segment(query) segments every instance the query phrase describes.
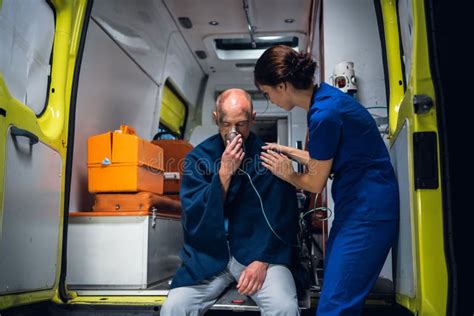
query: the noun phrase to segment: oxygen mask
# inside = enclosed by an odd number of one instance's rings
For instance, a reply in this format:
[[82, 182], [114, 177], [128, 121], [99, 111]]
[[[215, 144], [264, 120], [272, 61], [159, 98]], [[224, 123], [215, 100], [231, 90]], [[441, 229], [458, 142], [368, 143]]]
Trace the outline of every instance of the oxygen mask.
[[226, 141], [232, 142], [235, 138], [236, 137], [240, 134], [235, 128], [236, 127], [232, 127], [232, 129], [224, 135], [226, 143], [228, 142]]

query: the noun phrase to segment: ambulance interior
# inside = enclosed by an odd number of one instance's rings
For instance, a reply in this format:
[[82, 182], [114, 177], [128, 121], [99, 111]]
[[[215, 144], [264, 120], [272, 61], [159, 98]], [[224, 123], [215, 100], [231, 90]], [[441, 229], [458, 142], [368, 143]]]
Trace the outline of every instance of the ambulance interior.
[[[141, 139], [174, 140], [195, 146], [218, 130], [211, 117], [217, 95], [227, 88], [243, 88], [251, 94], [257, 117], [253, 131], [265, 141], [304, 148], [307, 130], [306, 113], [300, 108], [287, 113], [267, 101], [253, 83], [253, 68], [257, 59], [266, 48], [279, 43], [292, 46], [296, 50], [310, 52], [318, 62], [316, 81], [333, 82], [335, 66], [342, 62], [353, 62], [357, 88], [355, 97], [368, 108], [378, 123], [382, 136], [387, 139], [387, 102], [382, 47], [374, 1], [322, 0], [144, 0], [138, 1], [118, 0], [94, 0], [83, 52], [75, 113], [74, 143], [70, 194], [67, 245], [67, 287], [81, 296], [166, 296], [174, 272], [180, 265], [178, 254], [183, 241], [179, 216], [168, 216], [159, 210], [142, 213], [93, 214], [95, 194], [88, 192], [88, 138], [117, 130], [123, 125], [130, 127]], [[302, 221], [304, 242], [300, 256], [302, 264], [307, 268], [310, 282], [306, 297], [299, 302], [303, 309], [316, 302], [324, 276], [323, 256], [328, 233], [331, 228], [331, 212], [324, 211], [306, 214]], [[395, 285], [413, 290], [410, 278], [411, 261], [409, 248], [403, 256], [395, 258], [390, 254], [368, 301], [377, 304], [392, 304], [395, 299]], [[229, 288], [212, 309], [259, 310], [247, 297], [243, 306], [234, 304], [236, 298], [241, 298], [234, 288]], [[327, 188], [316, 200], [314, 195], [301, 195], [302, 214], [315, 207], [333, 208], [329, 182]], [[408, 1], [398, 1], [400, 20], [409, 21]], [[394, 159], [401, 163], [396, 151], [403, 152], [405, 143], [390, 149]], [[398, 177], [406, 180], [407, 168], [399, 168]], [[406, 274], [399, 280], [394, 277], [402, 266]], [[171, 172], [164, 172], [165, 179], [181, 176]], [[401, 239], [399, 248], [410, 242]], [[175, 199], [178, 192], [167, 192]]]

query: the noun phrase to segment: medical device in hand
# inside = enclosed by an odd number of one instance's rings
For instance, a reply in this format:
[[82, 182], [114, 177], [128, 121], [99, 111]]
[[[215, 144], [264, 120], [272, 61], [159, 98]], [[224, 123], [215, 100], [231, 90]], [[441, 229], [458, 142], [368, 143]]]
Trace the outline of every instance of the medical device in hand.
[[225, 140], [230, 142], [238, 136], [236, 135], [240, 135], [239, 134], [235, 128], [234, 126], [230, 131], [225, 134]]

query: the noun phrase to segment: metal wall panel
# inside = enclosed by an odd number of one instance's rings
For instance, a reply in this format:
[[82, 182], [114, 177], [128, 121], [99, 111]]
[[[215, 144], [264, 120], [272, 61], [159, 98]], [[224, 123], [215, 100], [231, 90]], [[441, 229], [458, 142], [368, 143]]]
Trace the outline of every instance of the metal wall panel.
[[59, 237], [61, 181], [61, 158], [59, 154], [40, 142], [34, 145], [29, 145], [29, 139], [24, 137], [12, 137], [9, 130], [7, 137], [7, 150], [3, 218], [0, 243], [0, 294], [20, 292], [52, 288], [55, 281], [57, 265], [57, 253]]
[[133, 60], [129, 58], [95, 22], [91, 21], [86, 41], [81, 69], [77, 101], [73, 167], [71, 190], [71, 197], [70, 212], [91, 210], [93, 196], [87, 192], [87, 137], [118, 129], [121, 124], [126, 124], [136, 129], [137, 134], [146, 139], [150, 139], [154, 111], [158, 94], [158, 87], [147, 74], [142, 71]]
[[[357, 1], [345, 0], [324, 0], [322, 5], [324, 12], [323, 16], [324, 42], [324, 80], [329, 83], [335, 67], [339, 62], [350, 61], [354, 62], [355, 75], [357, 79], [358, 91], [355, 97], [365, 106], [387, 106], [381, 44], [373, 0], [361, 0]], [[385, 110], [381, 110], [372, 112], [383, 114]]]
[[81, 70], [77, 101], [75, 137], [70, 212], [91, 210], [93, 196], [87, 192], [87, 137], [118, 128], [120, 124], [128, 124], [136, 129], [138, 135], [146, 139], [151, 139], [158, 129], [161, 100], [161, 90], [166, 79], [170, 77], [178, 90], [183, 93], [183, 97], [192, 104], [196, 104], [203, 74], [197, 62], [177, 31], [174, 23], [161, 2], [145, 0], [134, 2], [123, 0], [117, 1], [99, 0], [94, 3], [93, 17], [88, 30]]
[[413, 223], [411, 209], [411, 183], [409, 171], [410, 169], [409, 155], [411, 143], [410, 139], [411, 135], [409, 129], [408, 120], [406, 122], [396, 139], [391, 149], [391, 156], [395, 169], [399, 185], [400, 203], [400, 223], [396, 270], [396, 274], [395, 278], [397, 293], [411, 297], [415, 296], [416, 290], [413, 251]]
[[[124, 50], [134, 62], [138, 64], [144, 72], [148, 74], [159, 87], [164, 85], [167, 79], [171, 78], [177, 90], [181, 93], [181, 97], [190, 104], [192, 114], [198, 100], [200, 85], [204, 74], [193, 53], [183, 39], [167, 9], [162, 1], [144, 0], [133, 1], [123, 0], [99, 0], [95, 2], [92, 15], [94, 20], [120, 48]], [[159, 121], [159, 117], [162, 93], [159, 94], [154, 112], [150, 113], [153, 118], [152, 125], [148, 132], [151, 138], [156, 132]]]
[[163, 74], [161, 83], [164, 83], [168, 77], [171, 78], [179, 90], [184, 94], [183, 97], [194, 106], [196, 104], [201, 86], [201, 80], [204, 74], [195, 59], [182, 37], [178, 32], [174, 32], [169, 35], [168, 43], [169, 43], [166, 54], [166, 62], [164, 66]]
[[176, 26], [161, 1], [149, 0], [95, 0], [92, 13], [93, 18], [117, 44], [151, 76], [155, 82], [160, 83], [166, 58], [166, 52], [170, 33], [176, 31]]

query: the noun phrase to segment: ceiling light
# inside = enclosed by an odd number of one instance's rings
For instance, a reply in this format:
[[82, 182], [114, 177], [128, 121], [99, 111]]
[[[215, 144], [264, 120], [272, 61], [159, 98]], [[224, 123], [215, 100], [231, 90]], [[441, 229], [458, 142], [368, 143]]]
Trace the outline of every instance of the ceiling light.
[[257, 38], [258, 40], [269, 41], [273, 41], [280, 40], [284, 38], [283, 36], [262, 36]]
[[291, 23], [295, 22], [295, 20], [291, 18], [286, 19], [284, 20], [286, 24], [287, 23]]
[[219, 24], [219, 22], [215, 21], [210, 21], [209, 24], [213, 26], [215, 26]]

